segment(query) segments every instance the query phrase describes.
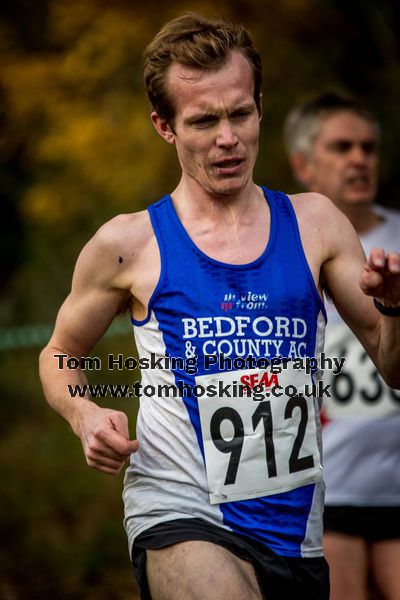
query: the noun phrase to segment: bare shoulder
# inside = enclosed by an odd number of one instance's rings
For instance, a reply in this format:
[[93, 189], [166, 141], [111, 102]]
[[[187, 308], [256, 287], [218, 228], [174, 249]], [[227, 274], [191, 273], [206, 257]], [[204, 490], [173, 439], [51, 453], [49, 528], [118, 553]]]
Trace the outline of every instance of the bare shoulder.
[[344, 238], [348, 238], [357, 237], [354, 228], [347, 217], [340, 211], [328, 197], [318, 193], [311, 192], [307, 193], [301, 193], [289, 196], [297, 217], [301, 233], [309, 234], [312, 232], [314, 239], [317, 235], [323, 243], [334, 244]]
[[[121, 283], [124, 278], [124, 274], [131, 270], [133, 265], [137, 262], [149, 246], [153, 242], [154, 236], [148, 211], [142, 211], [137, 213], [119, 215], [104, 224], [89, 241], [82, 250], [77, 262], [76, 273], [81, 274], [85, 277], [89, 275], [99, 281], [107, 281], [110, 285], [115, 284], [121, 287], [117, 280]], [[127, 286], [123, 283], [122, 288]]]
[[134, 252], [140, 251], [147, 242], [152, 238], [153, 232], [149, 215], [147, 211], [140, 211], [140, 212], [128, 214], [122, 214], [115, 217], [101, 226], [92, 239], [93, 244], [106, 251], [116, 251], [121, 252], [127, 256]]
[[308, 223], [311, 217], [314, 222], [327, 224], [327, 220], [335, 220], [341, 216], [342, 214], [328, 197], [322, 194], [314, 192], [305, 192], [307, 193], [302, 193], [291, 195], [289, 197], [296, 213], [297, 218], [301, 220], [306, 219]]

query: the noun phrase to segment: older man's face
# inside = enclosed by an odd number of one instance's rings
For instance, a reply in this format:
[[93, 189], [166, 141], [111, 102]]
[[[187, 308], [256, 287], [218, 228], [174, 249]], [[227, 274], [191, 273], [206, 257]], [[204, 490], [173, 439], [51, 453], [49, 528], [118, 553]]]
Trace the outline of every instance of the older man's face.
[[306, 172], [304, 179], [309, 190], [325, 194], [340, 208], [350, 207], [348, 205], [369, 204], [374, 200], [377, 192], [378, 142], [378, 133], [374, 124], [349, 111], [341, 111], [325, 118], [322, 123], [311, 154], [306, 161], [307, 165]]

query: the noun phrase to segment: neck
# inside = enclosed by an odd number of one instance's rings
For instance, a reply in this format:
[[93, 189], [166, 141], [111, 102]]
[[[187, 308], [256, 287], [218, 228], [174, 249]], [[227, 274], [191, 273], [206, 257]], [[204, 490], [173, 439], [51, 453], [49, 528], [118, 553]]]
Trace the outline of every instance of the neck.
[[367, 233], [371, 230], [378, 225], [381, 220], [379, 216], [372, 211], [372, 207], [370, 204], [367, 206], [363, 205], [355, 206], [351, 206], [339, 207], [342, 211], [349, 219], [353, 225], [358, 234], [363, 234]]
[[182, 221], [190, 220], [205, 221], [219, 221], [223, 220], [226, 224], [230, 221], [235, 222], [242, 219], [251, 217], [257, 213], [254, 209], [260, 205], [260, 199], [264, 198], [262, 190], [251, 181], [241, 190], [237, 194], [215, 195], [211, 194], [195, 181], [188, 182], [183, 176], [177, 187], [171, 195], [178, 214]]

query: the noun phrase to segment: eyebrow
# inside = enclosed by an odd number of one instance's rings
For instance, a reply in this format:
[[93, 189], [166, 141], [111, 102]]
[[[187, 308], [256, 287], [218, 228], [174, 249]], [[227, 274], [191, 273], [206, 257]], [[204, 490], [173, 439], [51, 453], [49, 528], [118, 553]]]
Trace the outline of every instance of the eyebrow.
[[362, 140], [354, 140], [349, 138], [343, 137], [339, 137], [327, 142], [327, 147], [334, 147], [340, 145], [346, 145], [351, 146], [355, 145], [368, 146], [378, 146], [380, 141], [375, 138], [366, 138]]
[[[199, 110], [198, 112], [188, 116], [184, 121], [187, 124], [192, 124], [197, 123], [210, 118], [217, 118], [226, 111], [222, 111], [204, 108]], [[251, 111], [256, 108], [255, 103], [253, 102], [247, 102], [237, 106], [233, 109], [228, 111], [228, 115], [231, 116], [243, 111]]]
[[356, 140], [352, 137], [345, 134], [340, 135], [340, 134], [335, 137], [334, 137], [329, 141], [333, 143], [334, 143], [338, 141], [343, 142], [343, 141], [353, 143], [360, 143], [376, 141], [379, 139], [375, 136], [371, 136], [359, 137]]

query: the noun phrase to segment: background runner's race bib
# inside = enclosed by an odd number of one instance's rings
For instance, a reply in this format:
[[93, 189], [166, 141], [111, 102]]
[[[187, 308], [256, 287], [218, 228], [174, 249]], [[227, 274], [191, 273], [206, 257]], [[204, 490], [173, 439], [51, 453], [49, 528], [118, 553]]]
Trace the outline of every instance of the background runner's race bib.
[[392, 415], [400, 412], [400, 392], [387, 386], [358, 340], [345, 324], [340, 323], [328, 327], [326, 332], [325, 349], [325, 354], [330, 357], [345, 358], [343, 368], [340, 374], [335, 375], [330, 371], [326, 371], [324, 375], [324, 382], [331, 385], [330, 390], [332, 398], [324, 398], [324, 415], [329, 419], [360, 416], [361, 417], [378, 418]]
[[[234, 371], [196, 377], [196, 384], [206, 389], [218, 388], [219, 382], [233, 391], [241, 384], [250, 386], [249, 394], [242, 397], [208, 397], [204, 395], [198, 399], [210, 500], [211, 504], [254, 498], [287, 491], [319, 480], [323, 474], [317, 440], [315, 411], [313, 398], [302, 393], [311, 392], [312, 384], [311, 376], [300, 370], [294, 370], [289, 362], [287, 368], [273, 378], [270, 369]], [[280, 396], [276, 398], [271, 391], [278, 380]], [[290, 385], [290, 397], [283, 389]]]

